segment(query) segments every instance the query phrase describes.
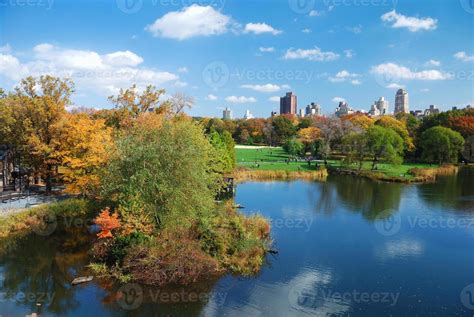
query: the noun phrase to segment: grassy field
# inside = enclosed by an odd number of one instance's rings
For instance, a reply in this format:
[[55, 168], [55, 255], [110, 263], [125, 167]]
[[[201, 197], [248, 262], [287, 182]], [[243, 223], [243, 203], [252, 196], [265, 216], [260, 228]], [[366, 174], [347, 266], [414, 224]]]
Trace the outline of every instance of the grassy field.
[[[276, 170], [295, 171], [316, 170], [316, 163], [312, 162], [310, 167], [306, 162], [290, 162], [288, 165], [285, 161], [289, 157], [281, 147], [275, 147], [271, 148], [267, 147], [263, 147], [259, 148], [236, 148], [237, 160], [238, 166], [259, 170]], [[389, 177], [402, 177], [410, 179], [414, 176], [407, 174], [409, 170], [416, 167], [419, 168], [438, 167], [434, 165], [409, 163], [398, 165], [379, 163], [376, 171], [383, 173]], [[346, 165], [337, 160], [328, 160], [329, 166], [334, 167], [357, 169], [357, 165]], [[373, 163], [368, 161], [363, 163], [363, 171], [370, 171]]]

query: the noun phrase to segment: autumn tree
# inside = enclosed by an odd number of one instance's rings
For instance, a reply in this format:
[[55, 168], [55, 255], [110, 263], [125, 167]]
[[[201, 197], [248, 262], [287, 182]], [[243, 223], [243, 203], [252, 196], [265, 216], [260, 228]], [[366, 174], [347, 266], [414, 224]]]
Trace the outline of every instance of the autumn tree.
[[310, 150], [314, 147], [314, 143], [321, 137], [321, 132], [319, 128], [313, 127], [307, 127], [309, 128], [305, 128], [298, 131], [298, 140], [304, 144], [305, 148], [305, 152], [312, 151]]
[[58, 147], [61, 151], [62, 161], [64, 167], [64, 179], [67, 184], [67, 192], [89, 196], [97, 194], [99, 187], [99, 171], [106, 165], [108, 158], [108, 154], [112, 146], [112, 133], [111, 129], [105, 125], [105, 120], [101, 119], [94, 120], [88, 115], [84, 113], [78, 114], [66, 114], [63, 119], [61, 128], [63, 132], [61, 140], [58, 140]]
[[46, 184], [46, 191], [51, 193], [52, 187], [52, 181], [55, 174], [55, 168], [61, 164], [62, 160], [59, 144], [62, 139], [64, 130], [62, 126], [62, 120], [66, 112], [65, 107], [71, 103], [70, 97], [74, 90], [74, 85], [72, 81], [68, 79], [62, 79], [50, 76], [42, 76], [38, 78], [29, 77], [21, 81], [20, 85], [16, 89], [13, 101], [16, 106], [15, 110], [16, 114], [15, 123], [23, 135], [18, 140], [22, 143], [17, 145], [23, 149], [24, 154], [35, 171], [42, 176]]
[[410, 135], [405, 122], [397, 120], [396, 118], [388, 116], [383, 116], [375, 122], [376, 125], [391, 129], [397, 133], [402, 139], [404, 143], [404, 147], [406, 151], [413, 151], [415, 148], [412, 137]]

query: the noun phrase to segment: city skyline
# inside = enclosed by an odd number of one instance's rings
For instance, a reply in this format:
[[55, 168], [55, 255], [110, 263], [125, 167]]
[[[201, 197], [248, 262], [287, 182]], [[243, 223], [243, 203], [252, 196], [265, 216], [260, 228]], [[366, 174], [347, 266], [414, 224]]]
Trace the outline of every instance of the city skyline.
[[[166, 98], [178, 91], [195, 97], [195, 107], [189, 111], [190, 116], [221, 116], [223, 106], [231, 106], [235, 113], [244, 113], [247, 108], [257, 117], [267, 117], [270, 112], [279, 110], [279, 99], [287, 90], [298, 94], [300, 107], [315, 102], [322, 105], [323, 114], [331, 115], [340, 101], [345, 100], [356, 110], [369, 110], [374, 98], [385, 95], [394, 109], [395, 104], [391, 97], [400, 87], [409, 90], [411, 109], [423, 109], [433, 104], [444, 110], [473, 104], [474, 53], [472, 19], [473, 10], [466, 9], [461, 0], [455, 5], [438, 1], [436, 6], [426, 0], [414, 2], [409, 1], [371, 0], [368, 5], [356, 5], [356, 1], [327, 1], [323, 3], [307, 1], [306, 6], [298, 7], [296, 1], [265, 1], [250, 4], [233, 1], [181, 2], [137, 1], [130, 7], [123, 0], [72, 3], [58, 0], [52, 2], [34, 2], [38, 5], [19, 5], [14, 1], [5, 2], [0, 13], [0, 87], [10, 91], [22, 77], [48, 74], [72, 77], [77, 86], [73, 101], [76, 106], [112, 108], [106, 97], [137, 82], [139, 89], [149, 83], [167, 90]], [[45, 29], [32, 29], [29, 25], [45, 25]], [[273, 10], [266, 10], [270, 4]]]

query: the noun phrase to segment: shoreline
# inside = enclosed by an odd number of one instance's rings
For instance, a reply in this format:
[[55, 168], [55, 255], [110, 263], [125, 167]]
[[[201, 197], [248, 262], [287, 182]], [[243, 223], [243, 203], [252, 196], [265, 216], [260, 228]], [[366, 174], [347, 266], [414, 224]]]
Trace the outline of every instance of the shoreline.
[[348, 168], [330, 167], [315, 171], [297, 171], [275, 170], [256, 170], [245, 168], [237, 168], [232, 174], [237, 183], [247, 181], [287, 181], [292, 180], [321, 181], [325, 181], [328, 175], [349, 175], [366, 178], [376, 181], [411, 184], [435, 182], [438, 176], [445, 176], [457, 174], [460, 168], [459, 166], [450, 164], [437, 167], [423, 168], [414, 167], [407, 172], [412, 177], [400, 176], [389, 176], [381, 172], [375, 171], [359, 170]]

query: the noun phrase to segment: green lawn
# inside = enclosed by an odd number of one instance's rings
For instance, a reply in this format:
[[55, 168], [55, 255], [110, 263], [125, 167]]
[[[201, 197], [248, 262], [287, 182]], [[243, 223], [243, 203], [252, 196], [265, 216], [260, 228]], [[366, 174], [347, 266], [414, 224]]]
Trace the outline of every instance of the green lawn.
[[[281, 147], [273, 148], [263, 147], [258, 149], [250, 148], [236, 148], [237, 162], [237, 166], [247, 167], [252, 169], [267, 170], [281, 170], [294, 171], [315, 170], [316, 166], [313, 161], [310, 168], [306, 162], [291, 162], [288, 164], [284, 162], [289, 156]], [[398, 177], [403, 176], [409, 179], [413, 177], [408, 174], [409, 169], [417, 167], [419, 168], [436, 167], [428, 164], [417, 164], [409, 163], [398, 165], [379, 163], [377, 171], [383, 173], [389, 177]], [[345, 165], [339, 160], [329, 160], [328, 162], [331, 167], [352, 168], [357, 170], [358, 165]], [[368, 161], [363, 163], [363, 170], [371, 170], [372, 163]], [[259, 167], [256, 166], [256, 161], [259, 165]]]

